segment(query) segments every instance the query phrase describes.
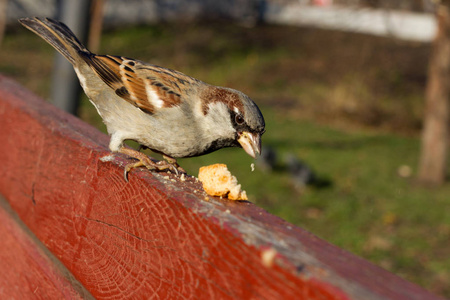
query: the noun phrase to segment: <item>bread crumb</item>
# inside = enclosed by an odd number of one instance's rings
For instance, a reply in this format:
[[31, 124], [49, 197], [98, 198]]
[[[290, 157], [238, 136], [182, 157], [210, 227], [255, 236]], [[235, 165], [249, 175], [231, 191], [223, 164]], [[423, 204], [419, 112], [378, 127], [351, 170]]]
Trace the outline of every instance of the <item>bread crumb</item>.
[[114, 155], [107, 155], [105, 156], [100, 158], [100, 161], [105, 162], [110, 162], [114, 160]]
[[184, 182], [186, 180], [185, 175], [183, 172], [180, 177], [180, 180]]
[[171, 177], [167, 176], [162, 177], [167, 180], [169, 180], [169, 178]]
[[253, 162], [251, 165], [251, 171], [253, 172], [255, 169], [255, 165]]
[[273, 266], [275, 258], [278, 253], [274, 248], [268, 248], [270, 249], [266, 249], [261, 252], [261, 261], [264, 266], [270, 268]]
[[248, 200], [248, 198], [245, 191], [241, 190], [241, 186], [238, 182], [235, 176], [232, 175], [225, 164], [215, 164], [210, 166], [200, 167], [198, 179], [203, 183], [203, 187], [207, 194], [214, 196], [227, 197], [231, 200]]

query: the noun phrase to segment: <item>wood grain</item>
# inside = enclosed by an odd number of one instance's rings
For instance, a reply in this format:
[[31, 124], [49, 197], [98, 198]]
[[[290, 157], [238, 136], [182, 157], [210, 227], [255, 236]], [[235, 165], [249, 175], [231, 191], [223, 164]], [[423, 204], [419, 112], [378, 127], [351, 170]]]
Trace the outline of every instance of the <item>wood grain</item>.
[[0, 251], [0, 260], [2, 268], [0, 274], [0, 299], [94, 299], [71, 274], [35, 237], [23, 224], [11, 209], [4, 198], [0, 196], [0, 234], [1, 238]]
[[[75, 118], [47, 104], [4, 76], [0, 78], [0, 191], [27, 226], [82, 284], [97, 299], [145, 298], [178, 299], [192, 298], [197, 299], [438, 299], [426, 291], [318, 238], [312, 234], [268, 213], [248, 202], [232, 202], [211, 198], [207, 201], [199, 183], [192, 178], [183, 183], [173, 175], [152, 173], [145, 170], [134, 170], [129, 175], [130, 183], [123, 181], [123, 166], [129, 162], [124, 156], [115, 155], [108, 161], [100, 160], [111, 154], [107, 151], [108, 137]], [[268, 251], [272, 251], [273, 259], [263, 260]]]

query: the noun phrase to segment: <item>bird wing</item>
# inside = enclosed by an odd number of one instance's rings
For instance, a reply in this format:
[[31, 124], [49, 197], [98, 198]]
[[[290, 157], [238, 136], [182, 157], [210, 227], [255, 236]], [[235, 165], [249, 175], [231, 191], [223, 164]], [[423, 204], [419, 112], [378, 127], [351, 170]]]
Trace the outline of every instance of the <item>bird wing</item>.
[[196, 80], [179, 72], [148, 64], [143, 63], [139, 61], [123, 57], [107, 55], [93, 55], [85, 59], [88, 64], [109, 87], [113, 89], [118, 96], [147, 113], [151, 114], [155, 113], [157, 109], [178, 106], [181, 102], [184, 91], [188, 89], [188, 84]]

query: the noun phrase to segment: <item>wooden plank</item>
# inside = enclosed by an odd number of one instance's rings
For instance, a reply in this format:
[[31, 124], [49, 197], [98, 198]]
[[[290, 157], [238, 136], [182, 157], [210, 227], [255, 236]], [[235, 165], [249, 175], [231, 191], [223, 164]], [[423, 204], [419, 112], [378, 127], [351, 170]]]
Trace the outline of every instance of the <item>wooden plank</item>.
[[22, 223], [11, 209], [4, 198], [0, 196], [0, 234], [1, 238], [0, 249], [0, 260], [2, 268], [0, 274], [0, 299], [94, 299], [70, 273], [34, 236]]
[[213, 198], [207, 201], [199, 183], [191, 178], [183, 182], [171, 175], [151, 173], [144, 170], [131, 172], [129, 184], [123, 181], [123, 167], [128, 161], [124, 156], [114, 155], [112, 161], [102, 162], [101, 158], [109, 155], [107, 148], [108, 138], [79, 120], [47, 104], [4, 76], [0, 79], [0, 191], [30, 229], [97, 299], [146, 298], [152, 295], [159, 298], [238, 299], [260, 298], [265, 299], [438, 299], [426, 291], [349, 253], [329, 244], [306, 231], [270, 214], [248, 202], [231, 202]]

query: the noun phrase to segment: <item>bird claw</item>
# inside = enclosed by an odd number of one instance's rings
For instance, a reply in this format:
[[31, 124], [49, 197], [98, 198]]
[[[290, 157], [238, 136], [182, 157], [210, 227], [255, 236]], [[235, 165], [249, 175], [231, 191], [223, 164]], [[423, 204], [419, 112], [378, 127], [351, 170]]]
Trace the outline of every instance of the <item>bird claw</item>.
[[182, 167], [177, 164], [176, 167], [179, 172], [183, 174], [187, 174], [187, 173]]
[[179, 173], [176, 166], [174, 164], [167, 161], [158, 161], [160, 162], [156, 163], [157, 167], [155, 168], [158, 169], [160, 171], [167, 170], [167, 169], [171, 171], [178, 176], [179, 174]]
[[173, 167], [177, 176], [181, 173], [187, 174], [187, 173], [177, 162], [177, 160], [169, 156], [165, 155], [163, 155], [163, 157], [166, 161], [169, 164]]
[[124, 178], [127, 183], [128, 181], [128, 174], [131, 170], [131, 169], [142, 166], [146, 165], [141, 161], [137, 161], [139, 162], [127, 164], [124, 169]]
[[[128, 181], [128, 173], [133, 169], [139, 167], [144, 166], [149, 170], [153, 170], [162, 171], [167, 170], [179, 176], [180, 174], [177, 168], [177, 167], [170, 163], [165, 161], [160, 161], [156, 163], [152, 161], [149, 158], [150, 163], [149, 164], [147, 160], [145, 162], [141, 160], [135, 163], [131, 163], [126, 165], [124, 169], [124, 178], [127, 183]], [[181, 167], [179, 168], [184, 171]]]
[[154, 170], [161, 171], [167, 170], [173, 173], [180, 177], [180, 173], [186, 173], [186, 171], [177, 164], [176, 161], [161, 161], [155, 162], [150, 158], [144, 154], [136, 151], [140, 155], [133, 155], [135, 150], [131, 151], [122, 151], [126, 154], [140, 160], [134, 163], [130, 163], [125, 166], [123, 175], [126, 182], [128, 182], [128, 174], [132, 169], [143, 166], [150, 170]]
[[124, 169], [124, 173], [123, 175], [126, 182], [128, 182], [128, 174], [131, 170], [131, 169], [143, 166], [150, 170], [154, 170], [161, 171], [168, 170], [178, 176], [182, 173], [186, 173], [186, 171], [177, 164], [175, 159], [164, 155], [165, 160], [156, 162], [146, 155], [140, 152], [133, 149], [125, 148], [124, 147], [120, 149], [120, 152], [130, 156], [134, 158], [138, 159], [138, 162], [127, 164]]

